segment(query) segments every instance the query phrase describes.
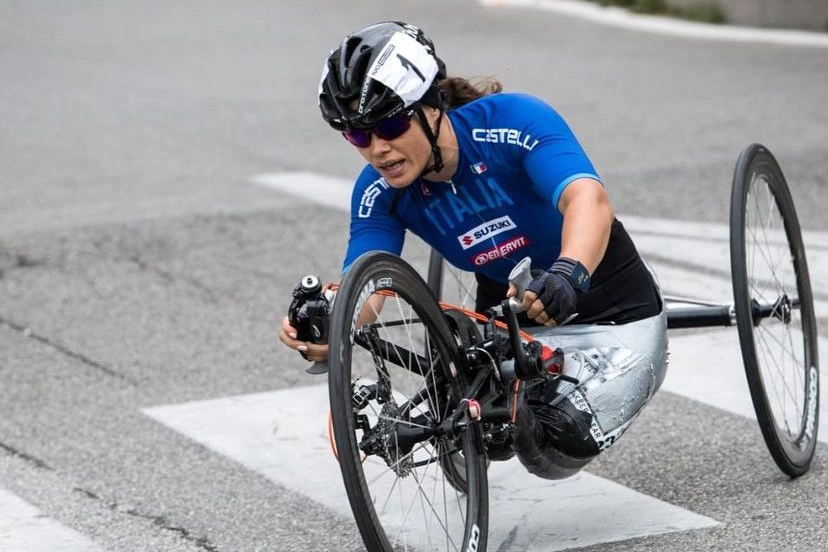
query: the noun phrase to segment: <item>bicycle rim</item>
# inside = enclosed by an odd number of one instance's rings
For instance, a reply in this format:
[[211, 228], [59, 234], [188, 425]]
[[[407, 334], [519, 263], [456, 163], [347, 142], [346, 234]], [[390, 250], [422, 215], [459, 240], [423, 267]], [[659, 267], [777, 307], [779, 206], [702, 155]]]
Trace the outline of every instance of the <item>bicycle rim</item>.
[[[810, 282], [800, 228], [790, 193], [781, 170], [770, 152], [755, 143], [742, 154], [736, 168], [731, 209], [731, 253], [735, 308], [743, 359], [752, 399], [763, 436], [770, 452], [780, 469], [791, 477], [796, 477], [808, 471], [815, 449], [818, 426], [819, 379], [816, 326]], [[756, 313], [758, 305], [770, 305], [770, 312], [760, 316]]]
[[[438, 551], [485, 550], [487, 523], [487, 485], [482, 441], [476, 423], [453, 435], [433, 431], [459, 407], [464, 380], [457, 370], [449, 330], [438, 305], [421, 278], [398, 257], [382, 253], [369, 253], [357, 260], [344, 278], [335, 302], [331, 331], [329, 387], [335, 439], [340, 465], [351, 507], [367, 550], [375, 552], [396, 550]], [[384, 302], [379, 313], [373, 307], [378, 296]], [[365, 324], [366, 317], [376, 319]]]

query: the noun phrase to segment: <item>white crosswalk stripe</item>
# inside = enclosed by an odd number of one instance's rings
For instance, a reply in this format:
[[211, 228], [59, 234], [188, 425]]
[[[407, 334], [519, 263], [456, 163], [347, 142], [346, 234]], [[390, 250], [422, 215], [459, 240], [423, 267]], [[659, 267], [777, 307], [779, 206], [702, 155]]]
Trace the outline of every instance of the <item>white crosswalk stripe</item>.
[[0, 488], [0, 551], [19, 552], [106, 552], [98, 546], [77, 532], [42, 514], [40, 510], [16, 495]]
[[[347, 517], [351, 514], [338, 466], [331, 451], [327, 432], [328, 408], [327, 386], [320, 385], [265, 393], [148, 408], [143, 411], [156, 420], [282, 485], [307, 496]], [[546, 481], [532, 476], [514, 459], [507, 462], [492, 463], [489, 470], [490, 510], [499, 514], [490, 518], [490, 550], [547, 552], [670, 532], [712, 527], [716, 521], [585, 472], [562, 481]], [[584, 532], [583, 520], [601, 519]], [[544, 515], [537, 515], [540, 502], [544, 509]]]

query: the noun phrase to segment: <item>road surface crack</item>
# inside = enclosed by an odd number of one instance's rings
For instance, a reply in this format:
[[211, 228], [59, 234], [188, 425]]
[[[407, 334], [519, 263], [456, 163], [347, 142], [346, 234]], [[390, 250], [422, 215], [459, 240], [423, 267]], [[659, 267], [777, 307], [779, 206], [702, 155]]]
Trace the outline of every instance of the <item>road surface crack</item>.
[[204, 294], [209, 301], [213, 303], [217, 303], [217, 297], [216, 292], [207, 285], [200, 281], [194, 278], [190, 278], [171, 272], [150, 264], [136, 255], [134, 255], [128, 258], [133, 263], [140, 269], [155, 274], [167, 282], [171, 283], [182, 282], [190, 286]]
[[125, 381], [133, 385], [137, 384], [134, 380], [118, 372], [113, 369], [82, 354], [74, 351], [52, 340], [45, 336], [33, 332], [30, 327], [25, 326], [12, 321], [4, 317], [0, 316], [0, 325], [4, 325], [20, 333], [25, 336], [45, 345], [62, 354], [108, 375]]
[[146, 513], [134, 508], [123, 509], [117, 502], [107, 500], [96, 493], [82, 488], [76, 487], [74, 490], [89, 498], [100, 502], [109, 509], [113, 511], [126, 514], [130, 516], [150, 521], [156, 526], [162, 529], [176, 534], [181, 538], [196, 545], [198, 548], [208, 552], [219, 552], [219, 548], [211, 543], [206, 537], [199, 537], [192, 534], [187, 528], [172, 524], [165, 516]]
[[15, 457], [17, 457], [38, 468], [50, 471], [55, 471], [52, 467], [44, 461], [20, 450], [10, 445], [0, 442], [0, 448]]
[[13, 252], [3, 248], [2, 244], [0, 244], [0, 280], [4, 277], [5, 273], [15, 269], [23, 269], [35, 267], [45, 264], [44, 261], [31, 257], [25, 253]]

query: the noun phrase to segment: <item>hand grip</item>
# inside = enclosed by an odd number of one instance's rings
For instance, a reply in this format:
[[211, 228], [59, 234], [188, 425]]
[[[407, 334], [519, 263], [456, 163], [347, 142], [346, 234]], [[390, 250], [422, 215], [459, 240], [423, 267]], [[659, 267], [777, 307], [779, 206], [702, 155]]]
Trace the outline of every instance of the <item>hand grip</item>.
[[[328, 340], [330, 309], [330, 301], [323, 291], [321, 283], [318, 277], [314, 275], [308, 275], [303, 278], [293, 291], [293, 300], [289, 308], [289, 320], [296, 330], [298, 340], [321, 344], [327, 344]], [[319, 374], [328, 372], [326, 363], [314, 362], [305, 372], [312, 374]], [[304, 358], [308, 359], [307, 353], [300, 353]]]

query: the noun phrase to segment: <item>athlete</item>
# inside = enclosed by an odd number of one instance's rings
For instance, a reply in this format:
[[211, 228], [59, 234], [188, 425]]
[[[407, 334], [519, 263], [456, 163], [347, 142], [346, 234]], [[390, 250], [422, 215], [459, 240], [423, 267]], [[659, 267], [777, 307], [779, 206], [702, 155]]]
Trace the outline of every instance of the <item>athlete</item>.
[[[612, 208], [600, 176], [563, 118], [545, 102], [527, 94], [505, 93], [494, 79], [475, 84], [463, 78], [449, 77], [432, 43], [417, 26], [400, 22], [382, 22], [348, 35], [330, 54], [323, 68], [318, 99], [323, 118], [366, 158], [367, 164], [356, 180], [352, 197], [350, 235], [342, 273], [362, 254], [376, 249], [400, 255], [406, 230], [416, 234], [458, 268], [476, 273], [476, 309], [481, 312], [518, 293], [508, 282], [508, 274], [523, 257], [531, 257], [534, 277], [520, 300], [529, 319], [538, 324], [538, 335], [567, 350], [566, 370], [584, 384], [573, 387], [566, 401], [555, 400], [554, 392], [538, 385], [525, 392], [532, 438], [518, 438], [518, 453], [531, 472], [550, 478], [567, 476], [616, 440], [661, 384], [666, 366], [666, 319], [658, 286]], [[295, 328], [284, 318], [279, 340], [313, 360], [326, 360], [327, 346], [297, 341]]]

